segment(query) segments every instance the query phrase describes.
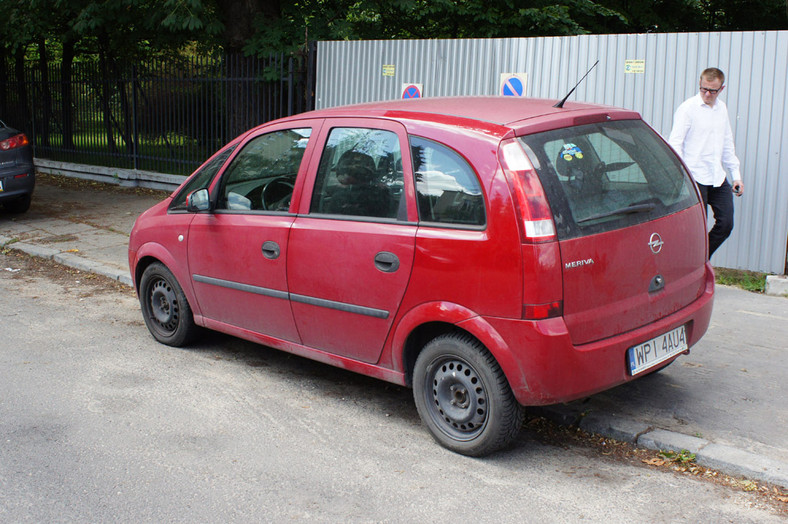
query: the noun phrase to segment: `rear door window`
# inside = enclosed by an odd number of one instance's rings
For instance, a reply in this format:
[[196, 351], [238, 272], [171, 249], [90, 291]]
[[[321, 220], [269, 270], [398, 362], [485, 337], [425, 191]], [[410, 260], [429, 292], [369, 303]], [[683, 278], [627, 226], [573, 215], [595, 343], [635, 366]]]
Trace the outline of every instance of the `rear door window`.
[[628, 120], [579, 126], [520, 137], [548, 196], [560, 239], [573, 238], [607, 231], [651, 220], [677, 212], [698, 202], [689, 177], [676, 156], [664, 142], [642, 121]]
[[400, 143], [397, 134], [390, 130], [343, 127], [338, 127], [331, 130], [321, 158], [309, 213], [402, 220], [407, 218], [404, 196], [404, 181]]

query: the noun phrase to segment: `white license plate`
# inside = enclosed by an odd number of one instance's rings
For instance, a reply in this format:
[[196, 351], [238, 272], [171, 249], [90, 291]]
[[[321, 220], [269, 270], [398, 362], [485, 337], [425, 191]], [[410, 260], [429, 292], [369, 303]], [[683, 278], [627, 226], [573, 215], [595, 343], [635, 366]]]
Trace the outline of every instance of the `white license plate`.
[[676, 355], [684, 352], [688, 350], [685, 327], [681, 326], [667, 333], [659, 335], [643, 343], [628, 349], [627, 354], [630, 375], [634, 376], [655, 366], [667, 360]]

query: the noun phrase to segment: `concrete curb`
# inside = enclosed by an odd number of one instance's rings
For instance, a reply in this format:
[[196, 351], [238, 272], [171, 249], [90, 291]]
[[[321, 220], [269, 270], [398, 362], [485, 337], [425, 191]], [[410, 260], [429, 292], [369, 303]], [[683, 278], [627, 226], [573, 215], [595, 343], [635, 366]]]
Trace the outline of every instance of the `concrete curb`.
[[126, 187], [141, 187], [160, 190], [175, 191], [186, 178], [185, 176], [160, 173], [148, 171], [69, 163], [35, 158], [34, 163], [37, 171], [43, 173], [101, 182]]
[[557, 405], [534, 408], [530, 408], [531, 411], [562, 425], [575, 425], [584, 431], [635, 445], [642, 448], [658, 451], [671, 451], [678, 452], [686, 450], [696, 455], [695, 462], [699, 465], [717, 470], [728, 475], [742, 477], [775, 485], [788, 489], [788, 463], [775, 460], [730, 446], [714, 443], [704, 439], [667, 430], [652, 427], [637, 421], [592, 412], [587, 414], [568, 406]]
[[769, 275], [766, 277], [765, 294], [775, 296], [779, 296], [788, 297], [788, 276], [782, 275]]
[[36, 257], [52, 260], [56, 262], [81, 271], [96, 273], [120, 282], [131, 287], [132, 281], [129, 273], [121, 271], [116, 268], [103, 264], [89, 260], [73, 253], [64, 253], [59, 250], [34, 244], [30, 244], [22, 241], [14, 241], [10, 238], [4, 236], [0, 236], [0, 247], [17, 250]]

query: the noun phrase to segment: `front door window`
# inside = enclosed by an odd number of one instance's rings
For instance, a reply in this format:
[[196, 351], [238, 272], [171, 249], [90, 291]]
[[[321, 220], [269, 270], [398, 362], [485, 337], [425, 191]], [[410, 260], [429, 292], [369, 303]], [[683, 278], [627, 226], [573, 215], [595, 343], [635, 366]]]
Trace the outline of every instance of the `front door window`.
[[281, 130], [265, 134], [250, 140], [227, 168], [222, 180], [217, 208], [236, 211], [288, 211], [295, 181], [311, 132], [310, 128]]

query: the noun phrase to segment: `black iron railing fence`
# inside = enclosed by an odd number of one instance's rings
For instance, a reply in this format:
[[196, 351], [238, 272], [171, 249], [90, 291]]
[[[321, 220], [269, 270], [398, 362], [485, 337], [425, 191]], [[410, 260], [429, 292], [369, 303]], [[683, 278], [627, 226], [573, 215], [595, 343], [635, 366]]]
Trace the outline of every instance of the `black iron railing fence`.
[[280, 55], [261, 59], [229, 55], [132, 64], [77, 62], [64, 75], [62, 63], [51, 63], [44, 70], [35, 62], [26, 62], [23, 71], [9, 62], [0, 74], [5, 80], [0, 88], [0, 117], [9, 125], [25, 131], [33, 142], [35, 156], [52, 160], [181, 174], [188, 174], [212, 153], [243, 131], [270, 120], [314, 109], [315, 49], [313, 44], [307, 53], [297, 57]]

